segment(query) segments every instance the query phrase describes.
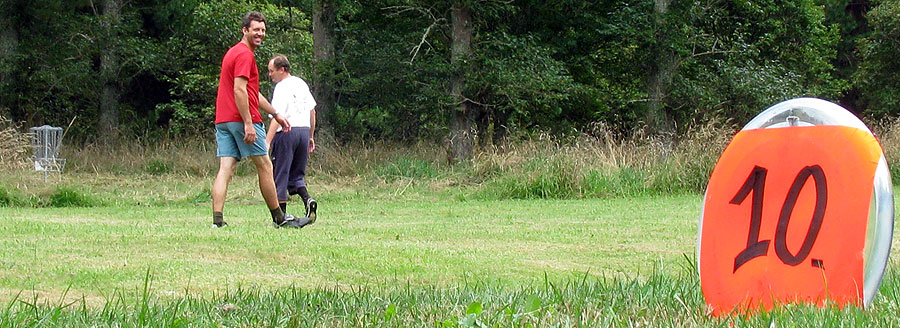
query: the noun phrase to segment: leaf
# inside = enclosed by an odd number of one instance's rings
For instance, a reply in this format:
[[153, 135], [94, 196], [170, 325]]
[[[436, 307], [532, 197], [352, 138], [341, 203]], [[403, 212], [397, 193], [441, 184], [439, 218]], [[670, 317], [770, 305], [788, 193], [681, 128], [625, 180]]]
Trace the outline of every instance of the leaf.
[[384, 316], [385, 321], [389, 321], [390, 320], [395, 316], [397, 312], [397, 308], [395, 304], [391, 304], [389, 305], [388, 305], [385, 311]]
[[478, 325], [475, 314], [469, 314], [458, 322], [459, 327], [477, 327]]
[[525, 300], [525, 311], [528, 312], [533, 312], [537, 311], [541, 308], [542, 304], [542, 302], [540, 298], [536, 295], [533, 294], [528, 296]]
[[466, 314], [479, 314], [482, 312], [483, 308], [482, 304], [479, 302], [473, 302], [468, 305], [466, 312]]

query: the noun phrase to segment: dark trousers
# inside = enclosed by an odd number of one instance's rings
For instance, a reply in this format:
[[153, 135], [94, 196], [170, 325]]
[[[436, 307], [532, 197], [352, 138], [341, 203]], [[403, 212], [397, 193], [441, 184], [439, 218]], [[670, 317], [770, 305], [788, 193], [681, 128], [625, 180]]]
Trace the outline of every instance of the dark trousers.
[[310, 134], [310, 127], [292, 127], [289, 132], [277, 132], [272, 142], [271, 152], [274, 168], [274, 179], [276, 186], [279, 201], [287, 201], [289, 192], [293, 192], [302, 187], [306, 187], [305, 177], [305, 173], [308, 160], [308, 150]]

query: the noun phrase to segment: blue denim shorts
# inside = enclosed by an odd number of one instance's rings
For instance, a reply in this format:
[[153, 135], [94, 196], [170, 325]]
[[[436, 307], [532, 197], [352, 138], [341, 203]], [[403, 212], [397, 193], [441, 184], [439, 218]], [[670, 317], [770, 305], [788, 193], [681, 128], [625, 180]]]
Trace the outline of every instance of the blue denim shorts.
[[254, 123], [253, 125], [256, 131], [257, 138], [253, 144], [248, 144], [243, 141], [244, 133], [244, 127], [243, 122], [223, 122], [215, 125], [216, 129], [217, 153], [217, 157], [233, 157], [239, 160], [249, 156], [268, 155], [266, 144], [266, 140], [264, 127], [262, 123]]

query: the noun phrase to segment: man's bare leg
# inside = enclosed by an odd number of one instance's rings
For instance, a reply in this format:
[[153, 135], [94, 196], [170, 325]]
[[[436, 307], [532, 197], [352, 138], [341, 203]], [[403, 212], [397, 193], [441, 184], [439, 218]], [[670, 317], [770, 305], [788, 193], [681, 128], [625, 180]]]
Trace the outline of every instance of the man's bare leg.
[[[228, 185], [235, 171], [237, 159], [232, 157], [220, 157], [219, 169], [212, 187], [212, 195], [214, 219], [214, 223], [221, 222], [221, 218], [224, 206]], [[217, 226], [221, 226], [218, 223]]]
[[273, 166], [271, 161], [268, 156], [261, 155], [259, 156], [250, 156], [256, 166], [259, 180], [259, 187], [268, 209], [280, 208], [277, 197], [277, 193], [273, 175]]

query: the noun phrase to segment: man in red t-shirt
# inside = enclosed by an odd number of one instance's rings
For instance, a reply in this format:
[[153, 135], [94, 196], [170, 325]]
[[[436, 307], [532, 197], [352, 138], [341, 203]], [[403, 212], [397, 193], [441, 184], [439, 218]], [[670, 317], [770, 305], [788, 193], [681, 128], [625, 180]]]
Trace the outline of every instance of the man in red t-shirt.
[[268, 154], [265, 142], [265, 133], [259, 109], [275, 115], [274, 119], [286, 130], [290, 130], [290, 125], [282, 116], [277, 114], [272, 106], [259, 92], [259, 75], [253, 52], [265, 38], [266, 22], [262, 14], [254, 10], [245, 15], [242, 21], [242, 39], [228, 51], [223, 58], [217, 95], [215, 120], [217, 147], [217, 156], [219, 160], [219, 169], [212, 188], [213, 210], [213, 227], [223, 227], [227, 225], [223, 218], [223, 212], [227, 188], [239, 160], [249, 156], [257, 168], [260, 189], [271, 214], [275, 227], [289, 227], [298, 228], [306, 225], [303, 221], [283, 212], [279, 206], [273, 175], [273, 166]]

